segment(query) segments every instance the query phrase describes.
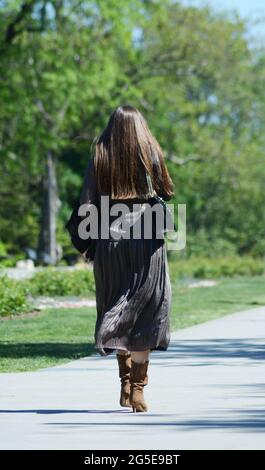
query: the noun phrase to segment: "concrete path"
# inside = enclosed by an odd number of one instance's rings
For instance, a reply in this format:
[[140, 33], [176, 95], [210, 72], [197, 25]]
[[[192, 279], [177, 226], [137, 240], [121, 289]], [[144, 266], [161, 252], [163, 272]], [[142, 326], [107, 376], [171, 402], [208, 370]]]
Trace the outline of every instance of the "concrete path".
[[265, 449], [265, 306], [230, 315], [173, 333], [169, 351], [152, 353], [149, 371], [149, 384], [145, 389], [145, 396], [150, 408], [148, 413], [133, 413], [129, 410], [120, 408], [118, 403], [119, 383], [115, 354], [108, 357], [95, 356], [37, 372], [0, 374], [0, 449], [7, 449], [166, 449], [178, 450], [189, 449]]

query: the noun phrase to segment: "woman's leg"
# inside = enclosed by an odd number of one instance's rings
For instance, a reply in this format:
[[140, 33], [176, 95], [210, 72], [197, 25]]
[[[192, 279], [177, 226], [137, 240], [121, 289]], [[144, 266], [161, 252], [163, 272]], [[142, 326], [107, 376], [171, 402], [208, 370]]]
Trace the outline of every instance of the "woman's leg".
[[149, 410], [144, 399], [143, 389], [148, 383], [148, 377], [147, 373], [149, 364], [149, 357], [150, 349], [145, 351], [131, 352], [132, 364], [130, 378], [131, 387], [130, 396], [130, 401], [134, 412], [141, 412]]
[[116, 352], [116, 354], [120, 355], [124, 355], [126, 356], [131, 354], [131, 357], [134, 362], [140, 363], [144, 363], [149, 360], [149, 358], [150, 350], [136, 352], [132, 352], [125, 350], [121, 349], [117, 349]]
[[144, 363], [149, 360], [149, 356], [150, 350], [146, 350], [146, 351], [135, 352], [131, 352], [131, 357], [134, 362], [143, 364]]
[[126, 355], [124, 356], [130, 355], [130, 351], [125, 350], [121, 349], [117, 349], [116, 352], [116, 354], [121, 355]]

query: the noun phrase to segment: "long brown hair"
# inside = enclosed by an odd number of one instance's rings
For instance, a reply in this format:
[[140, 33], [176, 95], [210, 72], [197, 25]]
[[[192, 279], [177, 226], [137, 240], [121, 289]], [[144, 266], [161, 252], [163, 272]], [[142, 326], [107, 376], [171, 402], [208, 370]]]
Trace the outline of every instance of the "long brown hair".
[[138, 109], [129, 105], [124, 105], [116, 108], [111, 115], [107, 126], [95, 143], [94, 161], [95, 165], [98, 191], [104, 195], [109, 195], [112, 199], [133, 198], [147, 194], [148, 190], [144, 168], [145, 167], [151, 178], [153, 186], [158, 195], [162, 196], [165, 200], [169, 200], [174, 194], [174, 186], [164, 162], [163, 152], [159, 144], [151, 132], [144, 117]]

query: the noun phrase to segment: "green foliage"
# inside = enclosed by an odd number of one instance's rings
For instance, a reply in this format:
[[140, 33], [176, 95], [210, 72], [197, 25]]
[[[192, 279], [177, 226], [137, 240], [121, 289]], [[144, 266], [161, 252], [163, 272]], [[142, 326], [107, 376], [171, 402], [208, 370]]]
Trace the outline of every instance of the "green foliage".
[[7, 254], [7, 248], [5, 243], [4, 245], [4, 243], [0, 241], [0, 258], [3, 257], [5, 257]]
[[0, 316], [17, 315], [30, 309], [30, 305], [27, 299], [28, 292], [25, 286], [22, 282], [17, 282], [8, 278], [7, 276], [0, 276]]
[[21, 255], [14, 255], [5, 259], [1, 259], [0, 263], [0, 267], [3, 268], [12, 268], [16, 266], [17, 261], [21, 260]]
[[29, 279], [25, 283], [29, 292], [33, 296], [88, 296], [95, 293], [95, 287], [94, 283], [93, 272], [85, 269], [68, 272], [61, 270], [55, 270], [51, 268], [49, 269], [45, 269], [35, 274], [33, 278]]
[[[38, 0], [29, 3], [30, 7], [21, 15], [21, 1], [2, 2], [0, 9], [1, 90], [0, 143], [0, 171], [3, 176], [0, 189], [0, 234], [9, 256], [21, 254], [27, 247], [36, 248], [38, 241], [46, 155], [50, 150], [57, 159], [57, 172], [60, 197], [62, 202], [57, 232], [58, 239], [67, 257], [71, 248], [64, 232], [64, 225], [73, 201], [78, 195], [93, 138], [102, 131], [110, 114], [117, 105], [130, 102], [142, 111], [165, 152], [168, 167], [176, 187], [174, 203], [187, 203], [188, 257], [204, 252], [208, 243], [210, 257], [216, 251], [216, 255], [246, 254], [259, 257], [265, 256], [265, 226], [264, 195], [265, 179], [264, 148], [265, 94], [264, 90], [265, 64], [265, 48], [250, 47], [246, 38], [246, 23], [237, 16], [214, 13], [210, 8], [188, 7], [172, 0], [142, 2], [138, 0], [89, 0], [65, 2], [44, 2], [41, 9]], [[14, 22], [15, 28], [8, 29]]]
[[265, 261], [255, 259], [247, 256], [243, 257], [235, 256], [228, 257], [223, 256], [223, 257], [218, 256], [215, 258], [192, 257], [185, 259], [180, 259], [169, 262], [171, 276], [173, 281], [177, 279], [185, 278], [216, 279], [224, 277], [247, 276], [265, 275]]
[[236, 248], [235, 244], [227, 239], [221, 238], [218, 237], [218, 233], [212, 233], [207, 231], [207, 230], [203, 228], [197, 230], [196, 233], [187, 233], [187, 240], [185, 252], [188, 257], [202, 257], [213, 258], [223, 256], [231, 256], [236, 254]]

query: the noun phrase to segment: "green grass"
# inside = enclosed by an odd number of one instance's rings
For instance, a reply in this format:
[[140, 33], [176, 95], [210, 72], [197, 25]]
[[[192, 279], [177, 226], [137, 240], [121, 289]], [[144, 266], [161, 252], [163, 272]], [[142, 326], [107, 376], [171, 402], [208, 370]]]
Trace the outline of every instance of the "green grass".
[[94, 327], [96, 315], [96, 308], [80, 308], [78, 309], [51, 309], [44, 311], [37, 315], [33, 316], [24, 315], [20, 318], [16, 316], [10, 319], [0, 319], [0, 372], [34, 370], [65, 362], [89, 355], [94, 351], [93, 342]]
[[175, 330], [196, 324], [204, 322], [211, 319], [217, 318], [226, 314], [253, 308], [259, 306], [265, 305], [265, 276], [256, 276], [254, 277], [241, 277], [231, 279], [227, 278], [217, 281], [217, 285], [212, 287], [189, 288], [179, 282], [174, 282], [172, 292], [172, 304], [171, 329]]
[[[96, 308], [82, 308], [78, 309], [60, 309], [44, 311], [35, 316], [25, 314], [20, 317], [14, 317], [6, 319], [0, 319], [0, 371], [4, 372], [11, 371], [17, 371], [34, 370], [65, 362], [89, 355], [94, 352], [93, 339], [96, 314]], [[171, 330], [175, 330], [216, 318], [226, 314], [255, 307], [261, 305], [265, 305], [265, 276], [257, 276], [249, 278], [245, 277], [219, 280], [217, 285], [213, 287], [187, 288], [183, 281], [173, 281], [172, 286], [172, 297]]]

